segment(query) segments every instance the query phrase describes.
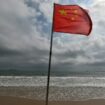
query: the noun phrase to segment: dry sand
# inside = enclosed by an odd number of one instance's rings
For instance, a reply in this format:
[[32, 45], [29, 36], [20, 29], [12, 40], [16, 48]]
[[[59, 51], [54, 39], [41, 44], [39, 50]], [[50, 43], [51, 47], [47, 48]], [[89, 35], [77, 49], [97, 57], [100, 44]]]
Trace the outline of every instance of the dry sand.
[[[0, 96], [0, 105], [45, 105], [45, 102], [43, 101], [32, 100], [30, 99], [21, 98], [6, 96]], [[105, 100], [103, 99], [98, 99], [96, 100], [81, 101], [61, 101], [53, 102], [55, 101], [49, 102], [49, 105], [105, 105]]]

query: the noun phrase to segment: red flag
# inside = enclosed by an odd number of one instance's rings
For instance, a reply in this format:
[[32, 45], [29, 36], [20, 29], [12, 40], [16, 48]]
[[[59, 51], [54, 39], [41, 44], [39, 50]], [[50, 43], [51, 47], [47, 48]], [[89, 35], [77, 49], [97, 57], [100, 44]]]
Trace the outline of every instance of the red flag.
[[64, 5], [54, 4], [54, 14], [53, 27], [53, 31], [56, 32], [70, 33], [75, 34], [80, 34], [87, 35], [87, 37], [90, 33], [92, 29], [92, 22], [90, 16], [89, 17], [88, 12], [84, 9], [77, 5]]

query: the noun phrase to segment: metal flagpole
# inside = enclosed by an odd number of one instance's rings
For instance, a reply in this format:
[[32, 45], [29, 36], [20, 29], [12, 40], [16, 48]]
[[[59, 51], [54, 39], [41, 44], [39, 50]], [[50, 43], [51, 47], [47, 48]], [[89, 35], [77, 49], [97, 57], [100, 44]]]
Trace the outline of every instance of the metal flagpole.
[[49, 99], [48, 101], [49, 95], [49, 86], [50, 78], [51, 66], [52, 52], [53, 38], [53, 28], [54, 14], [54, 4], [53, 7], [53, 14], [52, 27], [51, 34], [50, 45], [49, 58], [48, 72], [47, 80], [47, 84], [46, 95], [46, 104], [44, 105], [48, 105], [48, 103]]

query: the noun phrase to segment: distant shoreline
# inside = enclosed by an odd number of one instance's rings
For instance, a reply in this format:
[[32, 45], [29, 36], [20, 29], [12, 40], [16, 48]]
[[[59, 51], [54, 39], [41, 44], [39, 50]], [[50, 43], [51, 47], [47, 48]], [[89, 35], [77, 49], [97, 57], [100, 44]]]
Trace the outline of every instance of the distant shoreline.
[[[102, 72], [103, 73], [99, 72], [101, 73], [97, 72], [91, 72], [93, 71], [89, 72], [90, 71], [86, 72], [85, 70], [81, 72], [77, 71], [72, 71], [62, 70], [64, 71], [60, 70], [51, 70], [51, 75], [52, 77], [56, 77], [56, 76], [60, 77], [64, 76], [65, 77], [69, 77], [70, 75], [70, 77], [74, 76], [83, 77], [81, 76], [86, 77], [105, 77], [105, 74]], [[35, 70], [37, 69], [33, 70], [25, 70], [11, 69], [6, 70], [2, 69], [4, 70], [0, 70], [0, 76], [47, 76], [48, 72], [47, 68], [46, 70]]]

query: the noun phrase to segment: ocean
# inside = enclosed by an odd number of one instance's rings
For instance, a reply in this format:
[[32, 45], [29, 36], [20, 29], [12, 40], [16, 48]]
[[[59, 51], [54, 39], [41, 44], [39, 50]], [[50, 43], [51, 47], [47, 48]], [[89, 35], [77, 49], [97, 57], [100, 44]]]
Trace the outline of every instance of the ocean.
[[[69, 77], [70, 76], [66, 77], [51, 77], [50, 80], [50, 85], [49, 100], [59, 101], [62, 100], [66, 101], [75, 100], [80, 100], [97, 99], [105, 99], [105, 77], [82, 77], [74, 76]], [[45, 76], [0, 76], [0, 96], [9, 96], [22, 97], [31, 99], [44, 100], [45, 100], [46, 92], [46, 85], [47, 77]]]

